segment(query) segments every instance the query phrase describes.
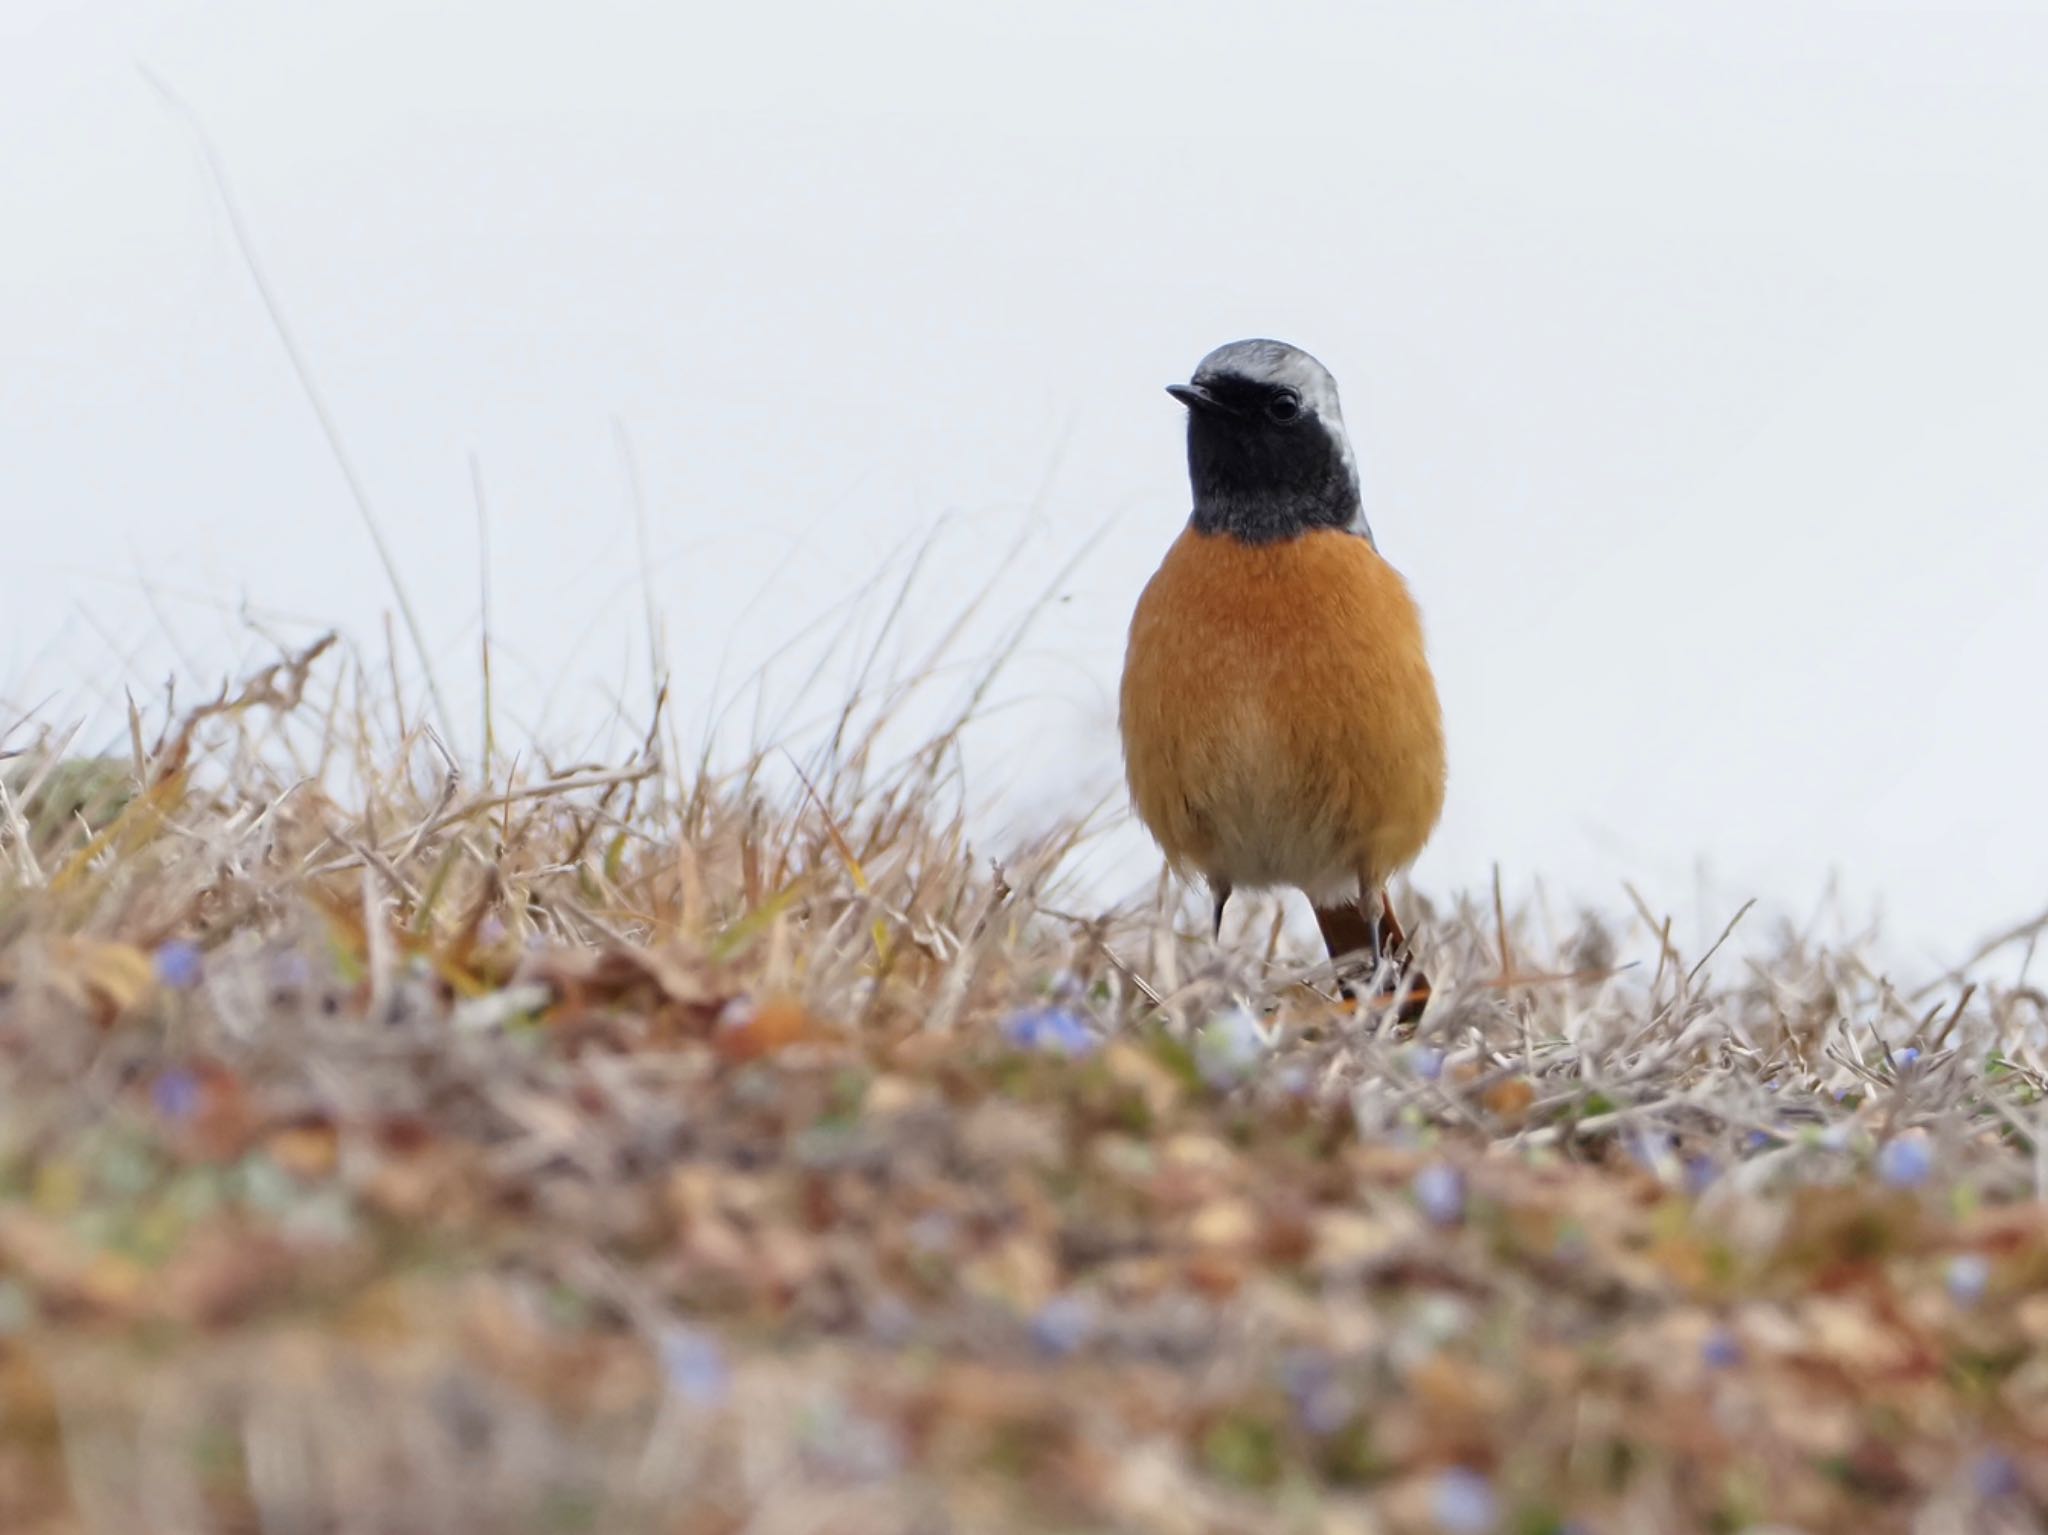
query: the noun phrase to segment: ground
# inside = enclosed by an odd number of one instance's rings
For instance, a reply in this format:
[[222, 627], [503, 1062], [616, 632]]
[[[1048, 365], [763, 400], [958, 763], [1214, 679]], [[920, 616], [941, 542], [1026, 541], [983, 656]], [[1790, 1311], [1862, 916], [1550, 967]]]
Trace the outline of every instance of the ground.
[[135, 736], [127, 759], [85, 760], [17, 734], [0, 807], [0, 1528], [17, 1535], [102, 1531], [665, 1532], [2036, 1530], [2048, 1505], [2048, 1213], [2040, 1199], [2044, 996], [1960, 973], [1902, 993], [1866, 949], [1741, 928], [1720, 952], [1681, 954], [1649, 905], [1610, 919], [1408, 899], [1438, 994], [1418, 1028], [1336, 1002], [1310, 951], [1260, 923], [1213, 944], [1193, 908], [1087, 909], [1060, 882], [1078, 827], [991, 855], [968, 840], [944, 741], [883, 770], [858, 732], [781, 787], [767, 759], [727, 775], [681, 768], [655, 744], [617, 768], [459, 767], [405, 717], [381, 734], [315, 652]]

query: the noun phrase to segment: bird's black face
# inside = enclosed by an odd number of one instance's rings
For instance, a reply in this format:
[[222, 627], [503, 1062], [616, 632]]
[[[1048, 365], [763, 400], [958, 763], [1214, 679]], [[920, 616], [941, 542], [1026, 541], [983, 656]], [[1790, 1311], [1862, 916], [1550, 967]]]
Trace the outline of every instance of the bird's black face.
[[1356, 480], [1337, 427], [1334, 433], [1293, 385], [1230, 373], [1199, 375], [1194, 383], [1169, 386], [1169, 392], [1189, 407], [1188, 454], [1195, 529], [1207, 533], [1225, 533], [1251, 544], [1289, 539], [1314, 528], [1362, 526]]

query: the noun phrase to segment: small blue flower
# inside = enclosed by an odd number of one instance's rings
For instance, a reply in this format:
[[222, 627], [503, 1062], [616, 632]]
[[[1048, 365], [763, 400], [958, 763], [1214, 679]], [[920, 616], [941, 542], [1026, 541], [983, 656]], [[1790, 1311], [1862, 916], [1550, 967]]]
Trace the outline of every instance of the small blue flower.
[[1742, 1362], [1743, 1352], [1740, 1340], [1733, 1330], [1725, 1326], [1715, 1326], [1702, 1341], [1702, 1360], [1707, 1367], [1718, 1370], [1734, 1368]]
[[1498, 1501], [1489, 1481], [1484, 1475], [1465, 1467], [1452, 1467], [1439, 1474], [1432, 1489], [1431, 1504], [1435, 1524], [1452, 1535], [1482, 1535], [1495, 1528], [1499, 1517]]
[[1625, 1137], [1624, 1146], [1632, 1161], [1650, 1171], [1661, 1175], [1673, 1154], [1676, 1139], [1666, 1132], [1652, 1130], [1633, 1133]]
[[1960, 1306], [1971, 1306], [1980, 1301], [1987, 1289], [1990, 1276], [1990, 1263], [1981, 1254], [1964, 1253], [1953, 1256], [1946, 1265], [1945, 1280], [1948, 1293], [1953, 1301]]
[[665, 1328], [659, 1337], [658, 1348], [662, 1370], [670, 1392], [685, 1403], [702, 1407], [716, 1407], [724, 1402], [730, 1390], [730, 1369], [723, 1350], [716, 1339], [703, 1331], [681, 1325]]
[[1343, 1428], [1355, 1415], [1358, 1403], [1353, 1393], [1339, 1377], [1334, 1361], [1327, 1355], [1311, 1348], [1296, 1348], [1283, 1355], [1279, 1364], [1280, 1384], [1290, 1400], [1297, 1422], [1311, 1434], [1329, 1435]]
[[1971, 1465], [1971, 1480], [1978, 1497], [1985, 1501], [1999, 1501], [2017, 1496], [2023, 1489], [2023, 1483], [2016, 1463], [2002, 1451], [1994, 1449], [1983, 1453]]
[[1274, 1085], [1286, 1096], [1294, 1098], [1305, 1098], [1313, 1091], [1315, 1078], [1307, 1067], [1297, 1062], [1282, 1067], [1273, 1077]]
[[153, 1082], [151, 1089], [152, 1105], [161, 1117], [174, 1122], [186, 1121], [199, 1110], [203, 1089], [195, 1074], [184, 1068], [173, 1068], [160, 1073]]
[[1005, 1039], [1015, 1048], [1073, 1056], [1085, 1055], [1097, 1047], [1099, 1040], [1080, 1013], [1067, 1006], [1048, 1004], [1017, 1010], [1004, 1019], [1001, 1028]]
[[1706, 1155], [1696, 1154], [1686, 1158], [1684, 1164], [1684, 1183], [1688, 1192], [1695, 1195], [1703, 1193], [1718, 1178], [1720, 1169], [1714, 1159]]
[[1344, 1428], [1357, 1415], [1358, 1405], [1354, 1392], [1340, 1381], [1333, 1381], [1298, 1404], [1297, 1413], [1300, 1424], [1309, 1433], [1322, 1436], [1333, 1434]]
[[1893, 1053], [1893, 1059], [1896, 1066], [1902, 1069], [1909, 1068], [1918, 1062], [1921, 1057], [1921, 1052], [1917, 1047], [1907, 1046]]
[[1313, 1348], [1295, 1348], [1282, 1355], [1278, 1366], [1279, 1383], [1291, 1402], [1297, 1422], [1308, 1432], [1322, 1436], [1335, 1433], [1351, 1421], [1357, 1410], [1356, 1396], [1340, 1378], [1333, 1358]]
[[1774, 1145], [1774, 1138], [1765, 1131], [1752, 1129], [1745, 1135], [1743, 1143], [1744, 1149], [1751, 1152], [1762, 1150]]
[[188, 990], [198, 985], [203, 975], [203, 953], [197, 945], [187, 940], [178, 939], [166, 942], [154, 952], [154, 971], [162, 984], [174, 990]]
[[1917, 1187], [1927, 1180], [1933, 1169], [1933, 1154], [1931, 1144], [1924, 1137], [1914, 1136], [1894, 1139], [1886, 1143], [1879, 1152], [1876, 1165], [1880, 1178], [1889, 1185], [1902, 1188]]
[[1271, 1039], [1257, 1019], [1242, 1006], [1231, 1006], [1213, 1015], [1196, 1031], [1194, 1050], [1197, 1069], [1205, 1082], [1218, 1089], [1234, 1086], [1249, 1074], [1270, 1047]]
[[1041, 1351], [1052, 1356], [1066, 1356], [1081, 1348], [1094, 1333], [1098, 1320], [1094, 1305], [1087, 1297], [1068, 1292], [1054, 1296], [1041, 1307], [1031, 1320], [1030, 1333], [1034, 1344]]
[[1454, 1225], [1463, 1218], [1465, 1207], [1465, 1183], [1461, 1171], [1447, 1164], [1435, 1163], [1421, 1169], [1413, 1179], [1411, 1189], [1419, 1207], [1431, 1222], [1440, 1226]]
[[1445, 1054], [1442, 1049], [1431, 1046], [1414, 1046], [1409, 1053], [1408, 1064], [1418, 1078], [1432, 1082], [1440, 1079], [1445, 1062]]
[[1314, 1348], [1298, 1347], [1283, 1351], [1277, 1362], [1277, 1372], [1282, 1390], [1297, 1403], [1331, 1383], [1336, 1377], [1335, 1363], [1328, 1355]]
[[1330, 1356], [1311, 1349], [1292, 1349], [1280, 1358], [1280, 1386], [1294, 1408], [1294, 1420], [1313, 1435], [1332, 1435], [1358, 1414], [1358, 1399], [1337, 1375], [1337, 1366]]

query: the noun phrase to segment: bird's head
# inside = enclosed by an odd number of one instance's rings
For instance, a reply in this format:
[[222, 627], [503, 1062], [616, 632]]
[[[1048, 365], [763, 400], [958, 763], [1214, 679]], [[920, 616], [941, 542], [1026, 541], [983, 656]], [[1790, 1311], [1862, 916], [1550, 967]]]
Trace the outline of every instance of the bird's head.
[[1203, 358], [1188, 383], [1168, 385], [1168, 392], [1189, 408], [1188, 451], [1194, 526], [1201, 532], [1228, 534], [1250, 543], [1276, 542], [1316, 528], [1341, 528], [1371, 537], [1363, 516], [1356, 463], [1343, 423], [1335, 380], [1316, 359], [1300, 349], [1274, 340], [1254, 339], [1226, 344]]

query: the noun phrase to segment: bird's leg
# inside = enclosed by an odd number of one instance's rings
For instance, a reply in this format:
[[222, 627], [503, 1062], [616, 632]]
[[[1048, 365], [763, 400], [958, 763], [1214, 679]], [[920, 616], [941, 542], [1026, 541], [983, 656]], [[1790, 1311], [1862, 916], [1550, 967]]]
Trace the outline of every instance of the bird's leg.
[[1357, 992], [1355, 981], [1360, 971], [1359, 958], [1364, 957], [1363, 974], [1369, 978], [1377, 969], [1381, 955], [1381, 938], [1377, 925], [1366, 916], [1362, 902], [1346, 902], [1330, 907], [1316, 906], [1314, 910], [1331, 961], [1336, 970], [1340, 994], [1347, 999], [1355, 999]]
[[1382, 953], [1392, 954], [1400, 964], [1407, 960], [1407, 938], [1393, 910], [1389, 893], [1382, 887], [1379, 893], [1380, 913], [1374, 924], [1376, 944]]
[[1379, 892], [1380, 914], [1374, 925], [1376, 948], [1393, 959], [1395, 989], [1402, 994], [1399, 1021], [1411, 1022], [1420, 1018], [1430, 998], [1430, 983], [1425, 973], [1414, 964], [1407, 937], [1394, 912], [1388, 892], [1382, 887]]
[[1234, 888], [1228, 880], [1212, 877], [1209, 882], [1213, 901], [1213, 925], [1212, 938], [1219, 940], [1226, 904]]

